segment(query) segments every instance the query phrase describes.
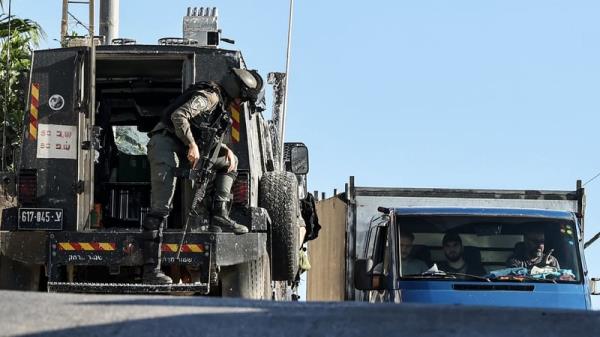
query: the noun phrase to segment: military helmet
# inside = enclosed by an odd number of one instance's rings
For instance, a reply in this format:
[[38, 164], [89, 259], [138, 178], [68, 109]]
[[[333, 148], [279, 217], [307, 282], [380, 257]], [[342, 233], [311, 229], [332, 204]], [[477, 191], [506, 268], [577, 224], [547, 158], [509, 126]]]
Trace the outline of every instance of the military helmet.
[[221, 81], [221, 85], [227, 95], [231, 98], [238, 98], [245, 101], [255, 102], [263, 88], [263, 80], [256, 70], [251, 70], [236, 68], [232, 68], [230, 73]]

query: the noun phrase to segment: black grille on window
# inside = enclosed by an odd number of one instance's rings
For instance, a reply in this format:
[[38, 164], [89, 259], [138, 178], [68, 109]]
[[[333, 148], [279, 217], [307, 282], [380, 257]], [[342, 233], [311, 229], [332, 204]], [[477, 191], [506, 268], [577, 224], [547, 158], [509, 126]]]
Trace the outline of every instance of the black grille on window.
[[239, 172], [235, 182], [232, 188], [231, 192], [233, 195], [233, 203], [237, 205], [249, 205], [250, 199], [250, 182], [249, 184], [250, 177], [248, 172]]
[[21, 206], [31, 206], [35, 204], [37, 196], [37, 170], [33, 169], [24, 169], [19, 171], [18, 182], [18, 201]]

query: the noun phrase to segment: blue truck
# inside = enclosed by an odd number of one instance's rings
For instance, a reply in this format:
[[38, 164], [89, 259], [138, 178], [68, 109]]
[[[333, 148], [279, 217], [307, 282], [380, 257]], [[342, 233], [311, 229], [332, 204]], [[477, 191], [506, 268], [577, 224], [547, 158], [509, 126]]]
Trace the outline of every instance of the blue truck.
[[352, 176], [344, 193], [318, 202], [317, 210], [324, 229], [321, 233], [320, 240], [309, 245], [309, 255], [312, 261], [327, 261], [322, 265], [315, 263], [308, 280], [308, 300], [350, 300], [376, 302], [448, 304], [490, 306], [571, 309], [590, 310], [596, 281], [589, 278], [583, 249], [593, 241], [584, 242], [585, 193], [579, 181], [576, 189], [571, 191], [515, 190], [477, 190], [356, 187]]

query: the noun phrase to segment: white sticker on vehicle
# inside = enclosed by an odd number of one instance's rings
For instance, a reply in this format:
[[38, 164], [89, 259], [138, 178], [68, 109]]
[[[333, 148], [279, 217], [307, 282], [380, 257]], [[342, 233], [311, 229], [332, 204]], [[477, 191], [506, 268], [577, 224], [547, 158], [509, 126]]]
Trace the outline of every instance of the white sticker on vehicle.
[[48, 102], [49, 106], [52, 110], [57, 111], [61, 110], [64, 106], [65, 105], [65, 101], [63, 97], [62, 96], [58, 94], [54, 94], [49, 98]]
[[39, 124], [38, 129], [37, 158], [73, 159], [77, 159], [77, 127], [69, 125]]

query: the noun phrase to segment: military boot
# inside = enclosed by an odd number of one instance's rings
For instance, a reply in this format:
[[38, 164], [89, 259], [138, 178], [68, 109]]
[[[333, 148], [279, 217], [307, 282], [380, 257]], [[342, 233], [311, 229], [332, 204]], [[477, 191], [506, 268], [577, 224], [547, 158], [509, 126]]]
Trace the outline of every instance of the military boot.
[[248, 233], [248, 228], [240, 224], [229, 218], [229, 205], [231, 198], [230, 191], [235, 178], [230, 175], [218, 175], [215, 180], [215, 194], [212, 211], [211, 227], [210, 225], [209, 230], [215, 232], [219, 230], [226, 232], [232, 232], [236, 234], [243, 234]]
[[160, 268], [160, 264], [157, 266], [145, 264], [143, 268], [143, 274], [142, 279], [144, 284], [157, 284], [159, 285], [164, 284], [168, 285], [173, 283], [172, 279], [168, 275], [164, 274]]
[[165, 218], [148, 214], [144, 220], [143, 227], [143, 235], [144, 239], [143, 246], [143, 254], [144, 262], [142, 278], [143, 283], [152, 284], [172, 284], [172, 279], [161, 271], [161, 254], [162, 232], [165, 220]]

